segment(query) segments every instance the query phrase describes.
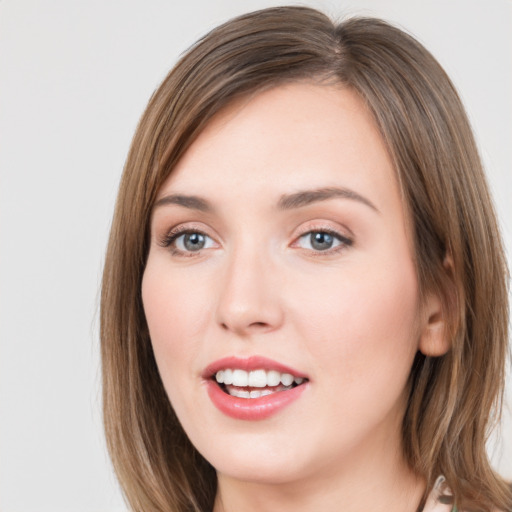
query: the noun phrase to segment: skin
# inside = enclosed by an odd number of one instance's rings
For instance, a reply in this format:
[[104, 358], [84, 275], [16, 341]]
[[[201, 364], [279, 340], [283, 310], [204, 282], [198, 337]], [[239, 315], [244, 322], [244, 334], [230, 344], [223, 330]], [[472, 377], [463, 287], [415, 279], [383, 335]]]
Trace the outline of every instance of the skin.
[[[420, 309], [411, 235], [391, 160], [371, 114], [355, 92], [331, 85], [295, 83], [266, 91], [236, 102], [216, 116], [192, 145], [159, 191], [151, 222], [151, 246], [142, 284], [143, 301], [157, 364], [170, 401], [191, 441], [217, 471], [220, 484], [214, 511], [307, 511], [416, 510], [425, 484], [408, 468], [401, 451], [401, 422], [404, 413], [407, 380], [416, 351], [435, 355], [445, 350], [439, 300], [431, 296]], [[257, 421], [236, 420], [221, 413], [210, 401], [202, 374], [206, 366], [223, 357], [261, 355], [297, 369], [310, 379], [300, 398], [268, 419]], [[355, 192], [360, 198], [336, 196], [285, 209], [278, 207], [284, 194], [337, 187]], [[186, 252], [184, 235], [165, 248], [163, 241], [176, 228], [206, 234], [204, 249]], [[308, 232], [337, 232], [330, 250], [315, 250]], [[162, 199], [174, 194], [202, 197], [211, 209], [203, 211], [195, 204], [172, 204]]]

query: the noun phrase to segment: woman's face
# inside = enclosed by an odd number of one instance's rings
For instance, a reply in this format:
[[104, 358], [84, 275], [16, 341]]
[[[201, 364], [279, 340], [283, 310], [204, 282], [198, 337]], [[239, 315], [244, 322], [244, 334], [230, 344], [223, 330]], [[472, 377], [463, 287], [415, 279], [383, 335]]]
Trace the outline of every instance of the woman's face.
[[269, 90], [234, 104], [215, 117], [188, 150], [158, 193], [151, 224], [151, 246], [142, 284], [142, 296], [157, 365], [171, 404], [191, 441], [222, 477], [261, 482], [289, 482], [324, 474], [358, 470], [362, 465], [398, 457], [407, 381], [423, 328], [418, 320], [418, 286], [411, 249], [411, 238], [391, 160], [371, 115], [355, 92], [337, 87], [298, 83]]

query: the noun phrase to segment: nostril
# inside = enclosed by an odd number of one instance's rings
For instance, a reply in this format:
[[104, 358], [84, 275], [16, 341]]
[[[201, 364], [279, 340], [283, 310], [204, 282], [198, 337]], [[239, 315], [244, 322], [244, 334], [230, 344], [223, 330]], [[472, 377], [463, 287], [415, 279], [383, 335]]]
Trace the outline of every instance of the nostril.
[[[247, 327], [251, 328], [260, 329], [265, 329], [269, 327], [269, 324], [268, 324], [264, 322], [253, 322]], [[224, 331], [230, 331], [230, 327], [225, 323], [223, 321], [220, 325], [222, 329], [226, 330]]]
[[267, 324], [263, 322], [254, 322], [249, 326], [256, 327], [267, 327]]

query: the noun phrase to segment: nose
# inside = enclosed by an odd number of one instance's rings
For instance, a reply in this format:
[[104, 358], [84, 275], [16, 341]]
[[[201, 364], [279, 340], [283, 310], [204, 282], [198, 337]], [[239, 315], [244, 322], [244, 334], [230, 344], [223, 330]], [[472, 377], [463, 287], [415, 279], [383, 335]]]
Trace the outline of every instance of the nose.
[[235, 333], [239, 336], [246, 337], [259, 333], [269, 332], [277, 329], [281, 326], [284, 317], [281, 296], [281, 284], [278, 270], [272, 260], [261, 253], [250, 251], [239, 251], [233, 254], [223, 271], [219, 286], [220, 292], [217, 308], [217, 320], [222, 329]]

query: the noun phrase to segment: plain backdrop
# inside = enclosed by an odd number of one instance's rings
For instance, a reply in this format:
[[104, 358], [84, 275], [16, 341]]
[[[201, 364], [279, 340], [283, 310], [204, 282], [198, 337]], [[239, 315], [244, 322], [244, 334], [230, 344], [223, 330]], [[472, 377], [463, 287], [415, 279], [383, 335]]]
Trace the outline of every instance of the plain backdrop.
[[[0, 0], [0, 232], [1, 328], [0, 365], [0, 512], [118, 512], [126, 510], [105, 450], [101, 419], [98, 325], [98, 294], [105, 247], [116, 191], [130, 140], [148, 98], [182, 52], [207, 30], [235, 15], [283, 2], [256, 0], [188, 0], [180, 3], [168, 0], [83, 0]], [[360, 14], [380, 16], [405, 28], [421, 40], [442, 63], [458, 87], [473, 124], [495, 198], [509, 254], [512, 246], [512, 0], [345, 0], [301, 2], [336, 16]], [[501, 438], [493, 438], [490, 446], [497, 469], [512, 479], [512, 428], [509, 397]]]

